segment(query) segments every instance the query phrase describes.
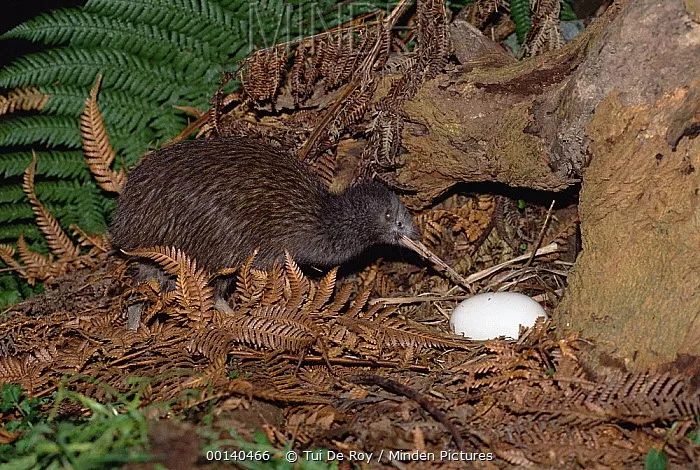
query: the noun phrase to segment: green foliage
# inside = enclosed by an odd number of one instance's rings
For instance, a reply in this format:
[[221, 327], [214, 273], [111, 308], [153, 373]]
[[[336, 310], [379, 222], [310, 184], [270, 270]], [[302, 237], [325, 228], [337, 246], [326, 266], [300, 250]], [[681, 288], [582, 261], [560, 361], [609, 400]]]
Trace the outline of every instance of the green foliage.
[[[0, 70], [0, 88], [33, 87], [50, 97], [41, 112], [0, 116], [0, 173], [5, 179], [0, 181], [0, 243], [12, 243], [22, 232], [30, 243], [37, 244], [40, 239], [27, 205], [8, 206], [25, 200], [21, 190], [21, 175], [31, 159], [31, 149], [38, 151], [37, 195], [54, 213], [63, 227], [75, 222], [88, 232], [104, 232], [115, 204], [114, 196], [102, 193], [92, 181], [80, 151], [79, 116], [97, 75], [102, 73], [103, 79], [98, 100], [112, 144], [118, 153], [116, 168], [131, 167], [147, 149], [157, 147], [179, 133], [190, 119], [175, 106], [188, 106], [206, 110], [223, 71], [230, 70], [252, 50], [316, 33], [379, 7], [389, 7], [396, 2], [364, 1], [356, 3], [325, 0], [271, 0], [252, 2], [241, 0], [89, 0], [84, 7], [61, 9], [40, 15], [6, 33], [0, 39], [21, 38], [45, 45], [45, 49], [21, 57]], [[0, 303], [19, 300], [20, 290], [6, 290], [3, 284], [0, 288]]]
[[[17, 440], [10, 444], [0, 445], [0, 468], [17, 469], [59, 469], [63, 468], [86, 469], [115, 468], [127, 463], [150, 462], [154, 459], [149, 451], [147, 410], [141, 408], [138, 382], [129, 395], [120, 394], [105, 385], [107, 403], [100, 403], [91, 398], [69, 390], [65, 384], [49, 398], [30, 398], [16, 384], [4, 384], [0, 389], [0, 413], [4, 418], [3, 426], [6, 431], [19, 434]], [[237, 467], [255, 470], [271, 469], [284, 470], [330, 470], [339, 468], [337, 462], [327, 462], [327, 451], [321, 450], [317, 453], [323, 459], [318, 461], [306, 461], [301, 450], [297, 454], [299, 461], [295, 463], [289, 462], [286, 457], [291, 447], [280, 449], [273, 446], [263, 432], [256, 432], [252, 442], [241, 439], [232, 428], [227, 433], [214, 425], [198, 423], [196, 430], [204, 445], [199, 455], [206, 458], [208, 451], [228, 452], [229, 460], [236, 461]], [[58, 412], [77, 408], [89, 413], [75, 412], [69, 415]], [[155, 404], [160, 408], [168, 409], [166, 404]], [[88, 377], [78, 377], [77, 380], [93, 380]], [[238, 454], [244, 459], [235, 459]]]
[[[36, 152], [37, 158], [37, 175], [81, 181], [87, 181], [93, 179], [92, 178], [85, 164], [84, 157], [81, 151], [45, 151], [43, 152]], [[6, 178], [13, 177], [21, 177], [31, 161], [32, 157], [32, 152], [16, 152], [10, 153], [0, 154], [0, 175]], [[4, 188], [0, 186], [0, 194], [2, 194]], [[18, 200], [25, 198], [22, 196]]]
[[[50, 400], [25, 397], [18, 385], [5, 384], [0, 391], [0, 412], [6, 415], [15, 415], [17, 419], [9, 420], [5, 426], [8, 431], [21, 433], [19, 439], [10, 445], [0, 445], [0, 460], [7, 468], [26, 469], [38, 468], [55, 469], [63, 468], [98, 469], [131, 462], [143, 462], [151, 459], [145, 451], [147, 440], [147, 420], [139, 409], [137, 400], [125, 401], [112, 405], [101, 404], [85, 396], [60, 388], [53, 398], [53, 411], [47, 416], [45, 410]], [[60, 405], [67, 400], [89, 410], [90, 416], [86, 418], [79, 416], [57, 420], [53, 416]]]
[[33, 286], [29, 286], [27, 283], [19, 281], [18, 277], [9, 273], [0, 273], [0, 310], [19, 301], [23, 298], [43, 291], [43, 286], [39, 285]]
[[644, 470], [665, 470], [668, 466], [668, 458], [666, 454], [661, 450], [653, 448], [648, 451], [645, 459]]
[[515, 23], [517, 40], [519, 44], [523, 44], [528, 32], [532, 25], [530, 5], [530, 0], [509, 0], [511, 17]]
[[[518, 44], [522, 45], [526, 38], [528, 33], [532, 26], [532, 14], [530, 0], [509, 0], [511, 17], [515, 24], [516, 28], [516, 35]], [[577, 18], [572, 6], [572, 0], [560, 0], [561, 7], [559, 16], [562, 21], [576, 20]]]
[[575, 12], [574, 12], [572, 4], [573, 0], [561, 0], [560, 21], [572, 21], [578, 19]]
[[[689, 433], [688, 437], [694, 445], [700, 446], [700, 424], [698, 424], [698, 425], [694, 430]], [[700, 416], [698, 419], [700, 420]]]
[[64, 146], [78, 149], [80, 145], [80, 136], [74, 120], [67, 116], [33, 115], [27, 116], [12, 117], [3, 121], [0, 130], [0, 146], [40, 145], [55, 146]]

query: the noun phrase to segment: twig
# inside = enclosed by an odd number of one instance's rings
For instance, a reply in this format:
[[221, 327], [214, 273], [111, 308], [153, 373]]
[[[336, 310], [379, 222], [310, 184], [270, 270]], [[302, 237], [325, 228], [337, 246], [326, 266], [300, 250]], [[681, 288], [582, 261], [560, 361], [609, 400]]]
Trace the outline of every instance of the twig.
[[546, 229], [549, 223], [552, 213], [552, 211], [556, 201], [553, 199], [548, 210], [545, 220], [542, 225], [538, 238], [533, 250], [532, 254], [524, 267], [526, 268], [530, 266], [534, 259], [537, 251], [541, 245], [545, 234]]
[[458, 430], [442, 411], [437, 408], [429, 399], [411, 388], [388, 378], [382, 377], [372, 374], [362, 374], [349, 377], [349, 381], [356, 384], [373, 385], [379, 386], [385, 390], [395, 394], [404, 396], [416, 402], [429, 414], [446, 428], [451, 435], [455, 444], [460, 451], [464, 451], [465, 447], [464, 442]]
[[548, 245], [530, 253], [525, 254], [473, 274], [466, 278], [467, 282], [473, 283], [485, 278], [499, 271], [503, 268], [521, 261], [526, 260], [532, 257], [540, 256], [550, 254], [558, 251], [559, 245], [555, 242], [553, 242]]
[[[341, 357], [324, 359], [322, 356], [307, 356], [303, 358], [302, 364], [327, 364], [354, 367], [396, 368], [406, 368], [411, 371], [427, 373], [430, 372], [430, 368], [426, 366], [416, 365], [405, 366], [398, 362], [383, 360], [373, 360], [349, 358]], [[244, 351], [230, 351], [229, 354], [234, 357], [244, 360], [257, 360], [262, 357], [259, 353]], [[283, 354], [278, 356], [289, 361], [298, 361], [299, 357], [296, 355]]]
[[473, 295], [439, 295], [425, 296], [401, 297], [386, 297], [373, 299], [369, 301], [370, 305], [381, 303], [384, 305], [398, 305], [414, 303], [431, 302], [439, 301], [462, 300], [467, 299]]
[[[558, 244], [554, 242], [532, 253], [527, 253], [502, 263], [483, 270], [464, 278], [458, 274], [457, 275], [468, 286], [499, 271], [505, 267], [523, 260], [529, 259], [532, 255], [539, 256], [550, 254], [556, 252], [559, 248]], [[403, 304], [452, 300], [462, 300], [471, 297], [471, 295], [462, 295], [422, 296], [418, 296], [387, 298], [379, 298], [371, 300], [370, 304], [382, 303], [388, 305], [399, 305]]]
[[412, 240], [406, 236], [402, 236], [400, 242], [403, 246], [410, 249], [444, 270], [450, 279], [454, 282], [473, 293], [475, 293], [470, 281], [459, 274], [436, 255], [423, 244], [419, 241]]

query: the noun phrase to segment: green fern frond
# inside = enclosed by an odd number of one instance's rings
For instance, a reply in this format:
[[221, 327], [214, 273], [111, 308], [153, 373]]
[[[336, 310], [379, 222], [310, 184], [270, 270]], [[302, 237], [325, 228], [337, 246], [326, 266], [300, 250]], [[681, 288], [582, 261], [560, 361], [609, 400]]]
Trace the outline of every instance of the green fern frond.
[[[76, 179], [82, 181], [90, 180], [91, 176], [85, 162], [84, 154], [80, 151], [43, 151], [41, 152], [36, 152], [38, 162], [36, 174], [61, 178], [65, 178]], [[0, 154], [0, 176], [9, 177], [21, 176], [29, 165], [32, 158], [32, 152], [18, 152], [14, 153]]]
[[[122, 129], [126, 132], [130, 132], [136, 129], [147, 125], [148, 121], [154, 117], [170, 111], [155, 101], [139, 99], [128, 93], [112, 89], [100, 91], [99, 101], [102, 113], [108, 128]], [[89, 92], [89, 87], [56, 86], [40, 87], [41, 92], [50, 96], [43, 110], [45, 113], [69, 115], [78, 118], [84, 109], [86, 96]]]
[[29, 203], [22, 203], [18, 204], [0, 204], [0, 223], [5, 224], [19, 220], [33, 220], [33, 212]]
[[[117, 152], [116, 168], [130, 167], [148, 148], [156, 147], [181, 132], [191, 119], [174, 106], [185, 105], [206, 110], [223, 70], [229, 70], [254, 47], [296, 39], [336, 25], [364, 12], [396, 3], [370, 0], [359, 5], [331, 0], [264, 0], [253, 2], [238, 0], [88, 0], [85, 7], [59, 10], [35, 18], [2, 36], [26, 39], [48, 45], [48, 49], [21, 57], [0, 70], [0, 87], [32, 86], [49, 95], [49, 100], [36, 115], [6, 116], [0, 122], [0, 147], [27, 146], [61, 146], [51, 151], [39, 150], [36, 188], [37, 196], [56, 217], [64, 228], [74, 222], [88, 232], [103, 232], [115, 208], [116, 198], [102, 193], [89, 174], [80, 151], [80, 140], [78, 118], [98, 72], [103, 76], [98, 102], [111, 143]], [[30, 245], [46, 250], [46, 243], [36, 226], [20, 184], [22, 174], [29, 163], [30, 153], [11, 148], [0, 151], [0, 176], [6, 178], [0, 185], [0, 241], [14, 243], [22, 233]], [[17, 292], [25, 295], [21, 281]]]
[[[57, 181], [43, 181], [35, 184], [35, 188], [37, 196], [43, 203], [75, 203], [81, 196], [78, 191], [84, 186], [80, 183], [72, 180], [61, 180]], [[12, 184], [0, 186], [0, 203], [14, 203], [26, 201], [26, 196], [20, 184]]]
[[78, 124], [74, 118], [66, 116], [31, 115], [29, 116], [21, 116], [3, 120], [0, 129], [0, 146], [9, 146], [39, 144], [54, 146], [60, 145], [72, 148], [79, 148], [81, 144]]
[[183, 61], [186, 55], [209, 59], [221, 60], [222, 52], [210, 44], [175, 31], [164, 30], [156, 26], [142, 23], [133, 23], [117, 18], [100, 16], [78, 9], [64, 9], [43, 14], [25, 23], [21, 24], [5, 34], [2, 38], [19, 38], [51, 45], [69, 44], [76, 47], [114, 49], [161, 61], [168, 61], [179, 57]]
[[[76, 224], [88, 233], [103, 233], [107, 226], [105, 214], [102, 206], [99, 202], [101, 194], [100, 190], [94, 183], [90, 182], [83, 185], [78, 193], [80, 196], [75, 205], [67, 206], [68, 212], [67, 217], [63, 218], [62, 222], [68, 224]], [[70, 220], [71, 216], [75, 216], [75, 220]]]
[[562, 21], [570, 21], [578, 19], [574, 10], [573, 9], [572, 0], [561, 0], [560, 19]]
[[166, 65], [153, 64], [134, 55], [115, 50], [99, 49], [60, 48], [52, 49], [21, 57], [0, 71], [0, 87], [13, 87], [27, 85], [42, 86], [51, 85], [57, 82], [86, 87], [92, 84], [98, 73], [104, 74], [103, 86], [125, 91], [142, 98], [177, 103], [183, 96], [187, 96], [188, 84], [196, 80], [211, 80], [218, 76], [220, 70], [207, 64], [201, 60], [194, 58], [185, 64], [179, 62]]
[[236, 17], [213, 1], [207, 0], [89, 0], [85, 7], [86, 11], [136, 22], [144, 22], [165, 29], [179, 32], [209, 43], [223, 53], [233, 54], [245, 46], [246, 36], [241, 34], [240, 22], [243, 18]]
[[34, 221], [27, 223], [3, 224], [0, 225], [0, 242], [7, 243], [15, 243], [22, 233], [28, 241], [33, 241], [42, 239], [42, 235], [39, 230]]
[[511, 16], [516, 26], [516, 34], [519, 44], [523, 44], [530, 29], [532, 24], [531, 18], [530, 1], [528, 0], [509, 0]]

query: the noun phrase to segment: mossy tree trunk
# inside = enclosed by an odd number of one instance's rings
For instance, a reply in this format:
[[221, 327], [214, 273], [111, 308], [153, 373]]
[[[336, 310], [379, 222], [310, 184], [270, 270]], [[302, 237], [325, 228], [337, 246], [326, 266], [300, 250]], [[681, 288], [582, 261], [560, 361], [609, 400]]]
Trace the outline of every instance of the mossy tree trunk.
[[581, 180], [580, 214], [583, 248], [570, 279], [570, 287], [555, 316], [563, 331], [580, 330], [584, 336], [596, 340], [602, 350], [639, 367], [672, 360], [677, 353], [700, 355], [700, 139], [694, 138], [700, 124], [700, 27], [696, 0], [638, 1], [617, 2], [581, 36], [561, 50], [517, 63], [465, 23], [454, 23], [451, 36], [462, 67], [428, 82], [405, 107], [408, 122], [402, 134], [402, 145], [407, 151], [397, 179], [418, 189], [412, 205], [423, 206], [458, 182], [495, 181], [514, 186], [558, 191]]

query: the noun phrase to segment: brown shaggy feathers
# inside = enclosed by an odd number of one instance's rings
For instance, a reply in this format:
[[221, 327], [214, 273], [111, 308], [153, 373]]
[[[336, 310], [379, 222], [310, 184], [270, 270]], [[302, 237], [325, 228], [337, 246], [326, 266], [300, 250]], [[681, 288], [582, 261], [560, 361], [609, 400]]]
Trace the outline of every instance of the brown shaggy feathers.
[[297, 159], [254, 139], [237, 137], [182, 142], [149, 155], [130, 173], [110, 229], [114, 245], [125, 250], [156, 246], [171, 246], [182, 250], [210, 272], [242, 263], [255, 249], [259, 250], [255, 260], [256, 267], [267, 268], [282, 257], [286, 249], [298, 263], [326, 267], [341, 264], [375, 244], [398, 244], [399, 235], [417, 236], [409, 213], [396, 195], [378, 182], [361, 183], [340, 194], [329, 193], [321, 182]]

